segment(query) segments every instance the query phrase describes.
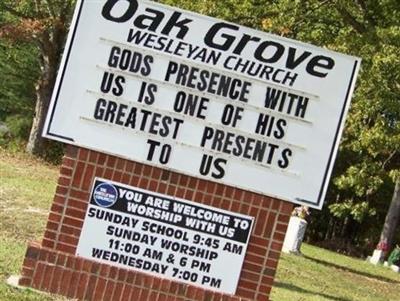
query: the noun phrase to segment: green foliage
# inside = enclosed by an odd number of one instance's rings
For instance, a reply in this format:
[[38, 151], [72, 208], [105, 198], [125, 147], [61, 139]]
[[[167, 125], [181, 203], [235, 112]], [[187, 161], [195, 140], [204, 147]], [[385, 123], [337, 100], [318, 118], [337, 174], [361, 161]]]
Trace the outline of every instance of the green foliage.
[[5, 41], [0, 39], [0, 124], [4, 124], [11, 132], [5, 137], [0, 137], [0, 144], [4, 146], [19, 146], [23, 145], [22, 141], [27, 141], [28, 138], [34, 112], [35, 98], [35, 83], [40, 70], [39, 66], [37, 50], [34, 46], [28, 43], [21, 43], [17, 45], [13, 45]]

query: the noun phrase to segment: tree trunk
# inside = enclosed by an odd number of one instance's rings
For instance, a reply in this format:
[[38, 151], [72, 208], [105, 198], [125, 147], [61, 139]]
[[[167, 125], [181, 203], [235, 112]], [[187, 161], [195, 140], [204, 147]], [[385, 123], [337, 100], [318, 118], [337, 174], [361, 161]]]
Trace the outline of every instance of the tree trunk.
[[42, 72], [39, 80], [36, 86], [36, 98], [35, 115], [33, 121], [27, 146], [27, 151], [32, 154], [43, 156], [46, 150], [44, 137], [42, 139], [42, 134], [46, 117], [48, 111], [52, 93], [57, 73], [55, 64], [47, 55], [43, 57]]
[[400, 216], [400, 178], [396, 182], [394, 191], [391, 203], [386, 216], [384, 225], [381, 234], [380, 239], [380, 243], [385, 243], [387, 246], [387, 250], [390, 250], [392, 248], [396, 231], [396, 228], [399, 222]]
[[36, 87], [36, 101], [35, 114], [26, 150], [31, 153], [45, 158], [47, 145], [46, 140], [42, 138], [42, 134], [53, 90], [57, 75], [58, 66], [61, 59], [62, 51], [67, 32], [64, 17], [59, 23], [55, 22], [54, 26], [48, 31], [43, 33], [39, 42], [42, 62], [41, 63], [41, 74]]

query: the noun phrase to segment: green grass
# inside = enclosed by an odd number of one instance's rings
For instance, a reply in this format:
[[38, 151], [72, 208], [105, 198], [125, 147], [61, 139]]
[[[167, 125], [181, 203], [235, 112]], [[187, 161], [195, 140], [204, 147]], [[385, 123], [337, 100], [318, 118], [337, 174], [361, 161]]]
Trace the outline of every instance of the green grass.
[[[48, 213], [54, 193], [58, 174], [58, 167], [51, 166], [27, 156], [17, 155], [9, 155], [0, 149], [0, 301], [29, 300], [66, 300], [57, 297], [28, 290], [21, 290], [10, 287], [5, 282], [8, 277], [19, 273], [28, 241], [34, 239], [40, 239], [44, 231]], [[283, 255], [279, 265], [275, 287], [273, 289], [271, 299], [275, 301], [400, 301], [400, 275], [395, 273], [388, 269], [371, 265], [363, 261], [347, 257], [325, 250], [304, 244], [302, 250], [304, 256]]]
[[283, 254], [279, 264], [275, 287], [273, 289], [271, 299], [275, 301], [285, 300], [292, 301], [400, 301], [400, 275], [395, 273], [389, 269], [384, 267], [371, 265], [365, 261], [340, 255], [336, 253], [305, 244], [303, 244], [302, 249], [303, 256], [288, 255]]
[[19, 274], [26, 249], [28, 241], [41, 238], [47, 221], [48, 211], [54, 194], [58, 172], [58, 167], [50, 166], [26, 156], [18, 155], [9, 155], [0, 149], [0, 301], [29, 300], [56, 300], [56, 297], [45, 294], [35, 292], [31, 290], [22, 290], [11, 287], [6, 284], [6, 280], [9, 276]]

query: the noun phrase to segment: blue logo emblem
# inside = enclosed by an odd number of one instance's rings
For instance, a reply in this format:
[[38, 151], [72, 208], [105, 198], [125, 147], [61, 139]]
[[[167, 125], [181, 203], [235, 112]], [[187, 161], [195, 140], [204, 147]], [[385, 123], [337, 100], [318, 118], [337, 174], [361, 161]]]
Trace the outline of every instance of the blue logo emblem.
[[111, 184], [106, 183], [102, 183], [95, 188], [93, 195], [95, 201], [99, 206], [104, 207], [110, 207], [115, 204], [116, 200], [117, 202], [118, 196], [117, 189]]

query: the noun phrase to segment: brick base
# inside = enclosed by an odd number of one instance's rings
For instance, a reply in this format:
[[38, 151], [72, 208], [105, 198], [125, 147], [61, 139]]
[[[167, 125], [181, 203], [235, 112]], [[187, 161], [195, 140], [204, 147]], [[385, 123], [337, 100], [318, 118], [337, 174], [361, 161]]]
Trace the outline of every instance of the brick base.
[[[57, 188], [42, 243], [31, 243], [28, 247], [22, 269], [21, 285], [82, 300], [103, 300], [107, 301], [128, 300], [136, 301], [179, 300], [195, 300], [208, 301], [225, 300], [230, 301], [247, 300], [268, 301], [274, 278], [287, 226], [293, 206], [289, 203], [231, 187], [171, 172], [81, 148], [69, 146], [63, 159]], [[89, 199], [90, 189], [95, 176], [165, 194], [255, 217], [255, 223], [241, 273], [238, 288], [235, 296], [225, 295], [189, 285], [152, 276], [139, 272], [113, 267], [77, 257], [75, 253]]]

